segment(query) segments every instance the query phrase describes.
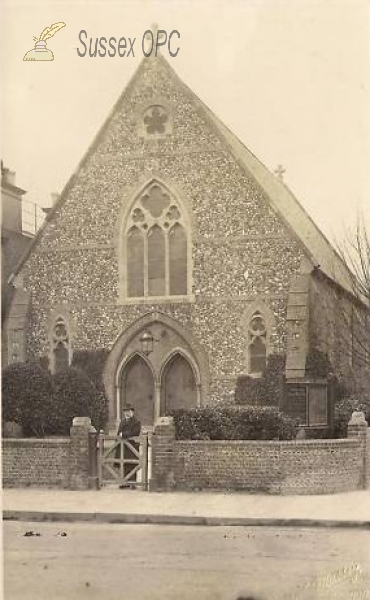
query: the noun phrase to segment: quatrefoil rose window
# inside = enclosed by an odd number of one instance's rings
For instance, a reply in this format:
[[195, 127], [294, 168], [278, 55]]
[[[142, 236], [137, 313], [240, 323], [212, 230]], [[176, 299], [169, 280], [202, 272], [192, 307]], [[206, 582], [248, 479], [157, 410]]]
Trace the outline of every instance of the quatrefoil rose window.
[[170, 118], [169, 114], [167, 110], [164, 106], [160, 105], [152, 105], [145, 110], [143, 118], [144, 131], [147, 137], [158, 137], [168, 134], [170, 131]]

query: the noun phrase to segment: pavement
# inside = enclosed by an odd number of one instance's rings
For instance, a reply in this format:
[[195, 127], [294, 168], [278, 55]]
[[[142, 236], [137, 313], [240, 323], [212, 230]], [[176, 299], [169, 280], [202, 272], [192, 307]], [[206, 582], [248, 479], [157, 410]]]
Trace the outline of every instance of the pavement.
[[292, 496], [281, 496], [265, 495], [236, 492], [150, 492], [106, 487], [98, 491], [75, 491], [37, 488], [3, 489], [2, 494], [3, 520], [85, 522], [191, 525], [280, 526], [315, 527], [341, 527], [370, 529], [370, 490], [326, 495]]

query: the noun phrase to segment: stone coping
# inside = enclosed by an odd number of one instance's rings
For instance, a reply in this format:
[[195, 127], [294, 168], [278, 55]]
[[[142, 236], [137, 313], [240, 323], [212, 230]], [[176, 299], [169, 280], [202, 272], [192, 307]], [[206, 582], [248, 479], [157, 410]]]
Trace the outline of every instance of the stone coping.
[[292, 447], [301, 446], [314, 446], [353, 445], [357, 445], [361, 442], [361, 438], [340, 438], [336, 439], [325, 439], [285, 440], [210, 440], [174, 440], [176, 444], [193, 445], [197, 444], [208, 445], [208, 444], [215, 445], [247, 445], [284, 446]]
[[57, 445], [64, 444], [66, 445], [70, 443], [70, 437], [56, 437], [54, 438], [2, 438], [2, 445], [32, 446], [33, 445]]

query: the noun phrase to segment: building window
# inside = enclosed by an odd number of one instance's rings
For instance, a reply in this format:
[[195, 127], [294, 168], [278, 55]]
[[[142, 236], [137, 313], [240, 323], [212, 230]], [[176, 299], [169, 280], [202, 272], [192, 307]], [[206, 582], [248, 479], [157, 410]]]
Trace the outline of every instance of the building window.
[[188, 260], [189, 242], [183, 212], [174, 196], [163, 186], [157, 182], [152, 182], [139, 197], [130, 212], [124, 233], [125, 241], [126, 285], [125, 295], [130, 298], [155, 298], [184, 296], [189, 293]]
[[249, 321], [248, 330], [248, 370], [250, 375], [261, 376], [266, 366], [267, 352], [267, 330], [265, 320], [261, 312], [256, 310]]
[[138, 227], [135, 226], [130, 229], [127, 235], [127, 270], [128, 288], [127, 292], [129, 297], [140, 297], [144, 295], [144, 238], [143, 234]]
[[170, 122], [169, 115], [167, 110], [164, 106], [160, 105], [152, 105], [146, 109], [143, 116], [143, 120], [144, 128], [145, 132], [148, 137], [153, 136], [158, 136], [164, 135], [169, 132], [169, 128]]
[[9, 330], [8, 335], [8, 363], [11, 364], [17, 362], [22, 362], [24, 359], [24, 332], [21, 328], [16, 330]]
[[171, 229], [169, 233], [169, 277], [170, 295], [185, 295], [187, 292], [187, 240], [184, 228], [179, 224], [175, 224]]
[[68, 369], [71, 361], [71, 353], [70, 338], [67, 323], [64, 317], [58, 317], [55, 321], [52, 334], [52, 369], [55, 374], [62, 371]]

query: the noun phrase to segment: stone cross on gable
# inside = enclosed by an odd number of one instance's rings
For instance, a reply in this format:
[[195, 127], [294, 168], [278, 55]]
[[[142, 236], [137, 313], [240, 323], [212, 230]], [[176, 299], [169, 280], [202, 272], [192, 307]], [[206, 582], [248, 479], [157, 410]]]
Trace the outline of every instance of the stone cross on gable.
[[286, 170], [280, 163], [275, 170], [274, 171], [274, 172], [278, 179], [283, 180], [283, 177], [286, 171]]
[[157, 42], [160, 42], [166, 39], [163, 33], [159, 34], [158, 40], [157, 41], [158, 31], [158, 25], [154, 23], [151, 27], [151, 34], [147, 33], [145, 35], [145, 44], [146, 46], [145, 51], [148, 55], [150, 51], [152, 56], [157, 54], [157, 48], [155, 51], [154, 49], [156, 46]]

